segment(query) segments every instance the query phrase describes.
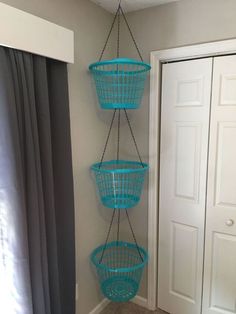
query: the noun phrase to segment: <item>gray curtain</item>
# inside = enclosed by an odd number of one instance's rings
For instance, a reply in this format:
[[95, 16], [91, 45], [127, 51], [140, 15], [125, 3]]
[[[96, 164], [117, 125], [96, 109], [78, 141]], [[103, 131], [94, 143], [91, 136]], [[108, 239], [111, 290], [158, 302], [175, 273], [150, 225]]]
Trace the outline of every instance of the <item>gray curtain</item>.
[[75, 314], [75, 253], [73, 187], [71, 153], [68, 97], [67, 72], [66, 64], [12, 49], [0, 47], [0, 301], [0, 314]]

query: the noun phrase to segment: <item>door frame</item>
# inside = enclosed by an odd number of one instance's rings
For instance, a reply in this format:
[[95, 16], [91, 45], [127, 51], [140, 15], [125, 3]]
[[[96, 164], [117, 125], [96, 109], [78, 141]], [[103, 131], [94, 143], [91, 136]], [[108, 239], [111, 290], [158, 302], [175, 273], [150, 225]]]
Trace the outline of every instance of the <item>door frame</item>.
[[150, 88], [150, 101], [149, 124], [149, 164], [150, 168], [149, 177], [148, 212], [148, 249], [149, 253], [148, 278], [148, 282], [147, 305], [150, 310], [155, 310], [157, 306], [157, 291], [158, 269], [158, 256], [157, 252], [158, 240], [159, 193], [159, 156], [160, 134], [160, 117], [161, 95], [161, 68], [163, 63], [174, 61], [187, 60], [198, 58], [219, 56], [221, 55], [236, 54], [236, 39], [227, 39], [229, 40], [218, 41], [207, 43], [187, 46], [156, 51], [152, 51], [150, 57], [151, 61]]

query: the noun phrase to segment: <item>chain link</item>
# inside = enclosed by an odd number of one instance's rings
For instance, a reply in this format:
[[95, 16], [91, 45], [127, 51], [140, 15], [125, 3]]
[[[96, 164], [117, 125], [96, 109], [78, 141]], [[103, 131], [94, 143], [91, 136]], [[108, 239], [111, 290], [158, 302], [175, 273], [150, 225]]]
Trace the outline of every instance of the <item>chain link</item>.
[[138, 245], [137, 242], [134, 231], [131, 224], [127, 209], [125, 210], [126, 212], [126, 214], [129, 225], [132, 233], [133, 239], [134, 239], [137, 250], [142, 261], [143, 263], [143, 258], [142, 256]]
[[117, 244], [118, 246], [119, 239], [120, 225], [120, 209], [118, 209], [118, 219], [117, 234]]
[[115, 109], [113, 114], [109, 130], [105, 144], [105, 145], [102, 155], [99, 166], [100, 169], [104, 158], [107, 147], [111, 132], [115, 117], [117, 109]]
[[100, 265], [104, 256], [105, 250], [106, 250], [108, 241], [112, 226], [115, 214], [116, 209], [114, 207], [113, 212], [110, 224], [107, 235], [104, 247], [103, 248], [102, 254], [100, 260], [99, 259], [99, 263]]
[[120, 150], [120, 110], [119, 108], [118, 115], [118, 128], [117, 143], [117, 161], [119, 160]]
[[133, 42], [140, 58], [143, 63], [143, 58], [139, 49], [137, 43], [133, 34], [130, 26], [121, 5], [121, 1], [120, 1], [116, 12], [110, 29], [107, 37], [103, 48], [99, 58], [99, 62], [100, 62], [103, 56], [109, 40], [113, 29], [117, 18], [118, 18], [118, 27], [117, 46], [117, 55], [118, 59], [120, 55], [120, 12], [124, 20], [130, 34]]
[[128, 22], [124, 12], [121, 6], [120, 5], [120, 10], [124, 19], [125, 22], [130, 34], [134, 44], [141, 60], [143, 63], [143, 58], [139, 49], [136, 41], [133, 34], [130, 26]]
[[99, 58], [99, 62], [100, 62], [102, 58], [108, 43], [110, 37], [116, 21], [118, 14], [118, 13], [120, 10], [120, 4], [117, 10], [114, 18], [110, 29], [106, 40], [103, 48]]
[[128, 124], [131, 134], [132, 137], [134, 142], [137, 153], [142, 166], [144, 169], [144, 165], [142, 160], [141, 157], [138, 147], [133, 131], [131, 125], [126, 109], [124, 109], [124, 110]]
[[120, 4], [118, 10], [117, 22], [118, 26], [117, 27], [117, 58], [119, 58], [120, 54]]

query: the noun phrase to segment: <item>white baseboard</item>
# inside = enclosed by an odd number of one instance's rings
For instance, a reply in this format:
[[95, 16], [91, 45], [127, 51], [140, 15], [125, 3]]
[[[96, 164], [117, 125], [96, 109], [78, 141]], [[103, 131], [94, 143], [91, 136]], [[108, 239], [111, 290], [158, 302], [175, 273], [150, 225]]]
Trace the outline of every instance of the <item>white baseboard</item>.
[[[111, 301], [107, 300], [109, 299], [104, 298], [89, 314], [100, 314], [101, 312]], [[130, 301], [138, 305], [147, 309], [148, 309], [148, 303], [146, 298], [141, 297], [137, 295], [134, 299], [133, 299]]]
[[148, 303], [147, 299], [137, 295], [133, 300], [130, 301], [138, 305], [147, 309], [148, 309]]
[[89, 314], [97, 314], [101, 313], [101, 312], [110, 302], [108, 299], [104, 298]]

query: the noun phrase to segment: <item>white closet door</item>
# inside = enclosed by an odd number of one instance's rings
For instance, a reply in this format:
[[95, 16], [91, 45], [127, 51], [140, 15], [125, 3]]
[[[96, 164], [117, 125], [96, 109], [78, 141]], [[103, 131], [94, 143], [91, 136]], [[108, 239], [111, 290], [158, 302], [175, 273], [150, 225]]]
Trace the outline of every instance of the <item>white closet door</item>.
[[212, 58], [196, 60], [173, 63], [163, 65], [162, 88], [161, 136], [160, 177], [160, 206], [159, 229], [159, 249], [158, 307], [172, 314], [201, 314], [202, 281], [204, 238], [206, 180], [209, 122], [209, 114], [211, 90], [212, 64]]
[[214, 58], [211, 123], [210, 138], [209, 160], [208, 181], [207, 204], [206, 247], [204, 275], [204, 281], [203, 314], [229, 314], [236, 313], [236, 56], [227, 56]]

